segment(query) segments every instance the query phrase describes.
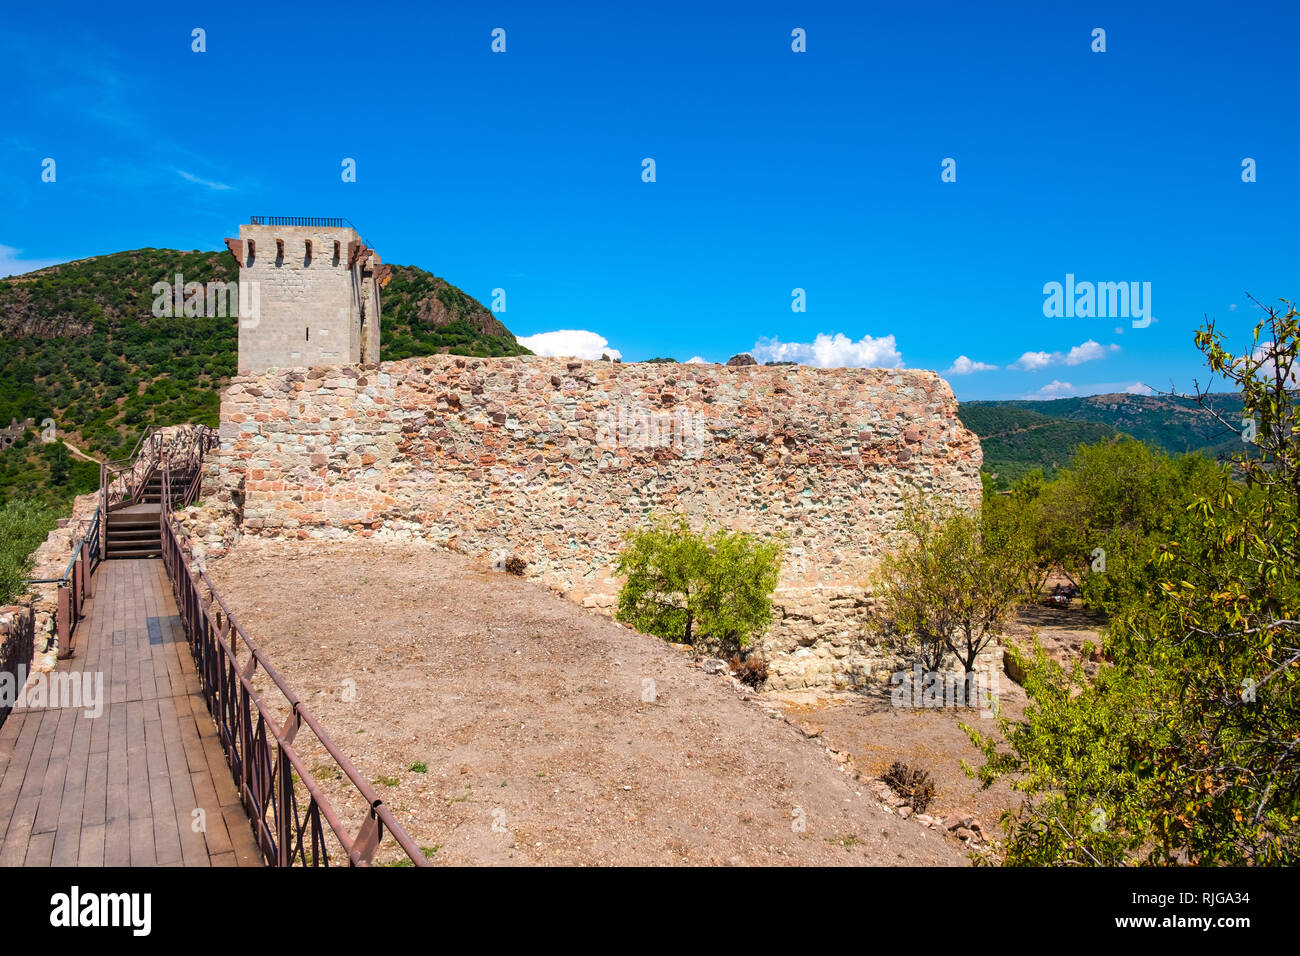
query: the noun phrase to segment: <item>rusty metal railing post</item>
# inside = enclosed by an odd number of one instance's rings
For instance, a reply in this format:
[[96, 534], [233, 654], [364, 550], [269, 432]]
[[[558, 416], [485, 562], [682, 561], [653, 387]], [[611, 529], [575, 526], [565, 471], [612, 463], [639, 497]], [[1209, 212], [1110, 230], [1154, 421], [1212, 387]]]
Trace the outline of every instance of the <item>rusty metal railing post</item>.
[[64, 583], [58, 586], [56, 613], [56, 633], [58, 645], [58, 659], [65, 659], [71, 656], [71, 597], [68, 585]]
[[83, 616], [82, 598], [84, 590], [83, 568], [79, 558], [79, 554], [74, 554], [69, 580], [71, 592], [71, 623], [74, 630]]
[[277, 743], [277, 787], [278, 791], [276, 806], [278, 865], [284, 867], [292, 866], [293, 851], [289, 811], [293, 801], [292, 766], [283, 746]]
[[87, 541], [83, 539], [81, 548], [80, 559], [80, 563], [83, 569], [84, 599], [89, 599], [93, 597], [92, 576], [90, 564], [90, 546]]

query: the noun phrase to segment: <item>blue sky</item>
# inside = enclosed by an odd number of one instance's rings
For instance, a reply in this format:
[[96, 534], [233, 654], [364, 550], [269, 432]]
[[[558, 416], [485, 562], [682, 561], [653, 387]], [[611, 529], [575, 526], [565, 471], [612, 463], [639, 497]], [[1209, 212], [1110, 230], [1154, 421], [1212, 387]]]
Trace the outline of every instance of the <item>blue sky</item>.
[[[506, 291], [505, 323], [520, 337], [573, 329], [601, 336], [628, 361], [660, 355], [721, 361], [742, 350], [809, 361], [940, 369], [962, 399], [1071, 395], [1121, 390], [1139, 383], [1185, 389], [1204, 374], [1191, 334], [1208, 313], [1241, 344], [1256, 315], [1247, 292], [1266, 302], [1300, 295], [1300, 161], [1295, 50], [1300, 4], [969, 3], [920, 4], [466, 4], [158, 5], [11, 5], [0, 30], [10, 89], [0, 141], [0, 273], [141, 246], [217, 250], [250, 214], [347, 216], [388, 262], [423, 266], [489, 304], [495, 287]], [[1154, 322], [1139, 330], [1126, 318], [1044, 316], [1044, 283], [1150, 282]], [[206, 53], [191, 51], [193, 28], [206, 30]], [[506, 52], [491, 52], [493, 28], [506, 30]], [[342, 182], [343, 159], [356, 159], [357, 182]], [[941, 182], [943, 159], [956, 160], [956, 182]], [[56, 160], [56, 182], [41, 182], [44, 158]], [[806, 53], [791, 50], [793, 29], [806, 30]], [[1255, 159], [1257, 182], [1242, 182], [1244, 158]], [[805, 290], [806, 312], [791, 311], [793, 289]], [[1094, 28], [1105, 29], [1106, 52], [1092, 52]], [[654, 158], [656, 182], [642, 181], [644, 158]]]

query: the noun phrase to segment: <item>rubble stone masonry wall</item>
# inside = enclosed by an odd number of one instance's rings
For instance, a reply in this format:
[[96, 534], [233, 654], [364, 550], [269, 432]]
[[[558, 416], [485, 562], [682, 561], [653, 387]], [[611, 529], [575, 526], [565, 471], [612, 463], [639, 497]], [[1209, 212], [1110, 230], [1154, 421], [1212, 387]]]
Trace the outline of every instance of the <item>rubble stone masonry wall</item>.
[[952, 391], [936, 373], [926, 371], [588, 362], [538, 357], [484, 359], [437, 355], [375, 365], [284, 369], [235, 378], [222, 396], [220, 448], [209, 460], [204, 494], [237, 509], [243, 534], [308, 538], [358, 534], [431, 540], [492, 561], [514, 554], [528, 562], [526, 573], [590, 607], [611, 611], [619, 588], [611, 569], [625, 533], [652, 515], [671, 511], [690, 515], [692, 527], [719, 526], [785, 538], [786, 547], [772, 629], [759, 644], [774, 688], [860, 684], [890, 656], [862, 631], [873, 567], [895, 537], [908, 489], [967, 508], [979, 507], [981, 451], [977, 438], [960, 424]]

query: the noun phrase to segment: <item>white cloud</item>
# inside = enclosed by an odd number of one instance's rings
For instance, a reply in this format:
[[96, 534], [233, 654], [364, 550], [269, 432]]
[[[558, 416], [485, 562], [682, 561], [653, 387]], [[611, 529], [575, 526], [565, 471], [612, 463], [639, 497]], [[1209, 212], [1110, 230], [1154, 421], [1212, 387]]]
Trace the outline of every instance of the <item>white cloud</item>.
[[695, 356], [687, 360], [685, 364], [709, 364], [706, 360], [699, 356]]
[[45, 268], [67, 261], [62, 259], [34, 259], [26, 260], [18, 258], [22, 250], [5, 245], [0, 245], [0, 278], [16, 275]]
[[518, 342], [538, 355], [552, 357], [569, 357], [592, 360], [599, 360], [603, 353], [611, 359], [621, 359], [621, 352], [609, 346], [608, 340], [597, 333], [584, 330], [557, 330], [517, 338]]
[[232, 188], [231, 186], [218, 182], [203, 179], [191, 173], [181, 170], [177, 170], [178, 174], [183, 178], [190, 182], [204, 186], [210, 189], [219, 191], [228, 190]]
[[1022, 370], [1035, 371], [1053, 365], [1062, 365], [1074, 366], [1103, 358], [1107, 355], [1119, 350], [1119, 346], [1114, 344], [1103, 346], [1093, 340], [1088, 340], [1064, 353], [1057, 351], [1053, 352], [1035, 351], [1026, 352], [1010, 367]]
[[1130, 381], [1087, 383], [1081, 385], [1055, 380], [1036, 391], [1023, 395], [1024, 399], [1050, 399], [1054, 398], [1120, 394], [1143, 395], [1155, 395], [1160, 393], [1142, 383]]
[[771, 361], [791, 362], [823, 368], [844, 367], [883, 368], [903, 368], [903, 360], [892, 334], [877, 338], [867, 335], [855, 342], [841, 332], [830, 335], [820, 332], [812, 343], [780, 342], [776, 337], [759, 339], [750, 352], [759, 363]]
[[[1038, 352], [1025, 352], [1011, 367], [1031, 371], [1043, 368], [1053, 363], [1053, 354], [1040, 351]], [[1061, 353], [1055, 353], [1058, 357]]]
[[1064, 364], [1072, 366], [1103, 358], [1109, 353], [1119, 350], [1119, 346], [1112, 344], [1108, 346], [1102, 346], [1094, 340], [1089, 340], [1070, 349], [1064, 359]]
[[996, 370], [998, 366], [972, 360], [964, 355], [960, 355], [943, 374], [948, 375], [964, 375], [981, 371]]

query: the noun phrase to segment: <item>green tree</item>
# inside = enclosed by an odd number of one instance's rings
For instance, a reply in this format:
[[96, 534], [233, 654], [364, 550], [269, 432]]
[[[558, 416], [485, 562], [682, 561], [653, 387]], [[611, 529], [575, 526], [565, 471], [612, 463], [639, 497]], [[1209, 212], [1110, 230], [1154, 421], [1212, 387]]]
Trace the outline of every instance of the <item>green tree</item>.
[[717, 530], [710, 534], [692, 533], [684, 516], [656, 520], [651, 526], [631, 532], [616, 564], [617, 572], [627, 578], [620, 592], [616, 618], [643, 632], [691, 644], [716, 644], [723, 652], [745, 647], [768, 626], [771, 618], [771, 596], [777, 581], [782, 551], [779, 541], [759, 540], [745, 533]]
[[60, 440], [46, 445], [42, 448], [42, 453], [48, 464], [49, 470], [49, 479], [52, 485], [62, 488], [67, 485], [71, 475], [71, 469], [68, 452]]
[[1297, 860], [1296, 825], [1300, 815], [1300, 449], [1296, 444], [1298, 319], [1294, 306], [1267, 309], [1246, 355], [1229, 353], [1212, 322], [1195, 336], [1212, 372], [1236, 386], [1245, 405], [1241, 421], [1222, 420], [1258, 444], [1237, 462], [1239, 480], [1219, 471], [1212, 485], [1199, 491], [1169, 540], [1154, 548], [1144, 565], [1153, 585], [1145, 594], [1130, 593], [1117, 607], [1106, 638], [1108, 665], [1090, 682], [1078, 668], [1069, 676], [1039, 652], [1025, 684], [1030, 700], [1023, 722], [1001, 722], [1009, 750], [967, 728], [987, 758], [979, 774], [985, 784], [1009, 774], [1027, 797], [1018, 812], [1004, 816], [1007, 863], [1294, 864]]
[[917, 649], [924, 668], [939, 672], [949, 653], [960, 661], [968, 675], [972, 674], [979, 654], [995, 640], [1009, 616], [1026, 600], [1029, 592], [1029, 550], [1015, 536], [986, 533], [982, 516], [950, 508], [928, 510], [913, 502], [905, 512], [903, 524], [909, 542], [881, 560], [871, 624], [878, 633], [893, 634]]
[[1023, 541], [1030, 551], [1038, 580], [1033, 592], [1038, 593], [1051, 574], [1059, 571], [1081, 586], [1086, 604], [1107, 612], [1149, 583], [1142, 570], [1152, 549], [1170, 540], [1188, 517], [1188, 509], [1195, 497], [1213, 487], [1223, 473], [1220, 465], [1198, 455], [1173, 457], [1125, 435], [1092, 445], [1078, 446], [1069, 465], [1048, 481], [1039, 470], [1030, 471], [1013, 485], [1008, 495], [988, 495], [985, 502], [986, 529], [997, 535]]

